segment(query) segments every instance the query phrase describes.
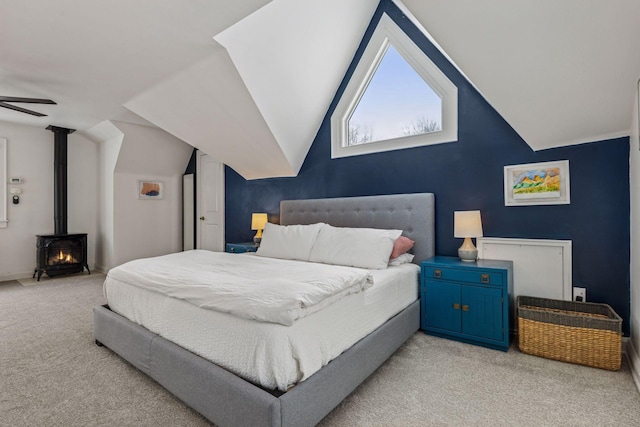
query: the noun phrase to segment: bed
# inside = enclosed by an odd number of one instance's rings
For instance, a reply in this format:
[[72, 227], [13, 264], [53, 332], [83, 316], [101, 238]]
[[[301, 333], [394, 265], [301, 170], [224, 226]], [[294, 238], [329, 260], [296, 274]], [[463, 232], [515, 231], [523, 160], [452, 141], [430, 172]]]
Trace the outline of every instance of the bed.
[[[107, 306], [94, 307], [94, 334], [96, 342], [107, 347], [148, 375], [216, 425], [287, 426], [315, 425], [376, 369], [419, 328], [419, 301], [415, 301], [303, 381], [284, 392], [268, 389], [255, 384], [116, 313]], [[402, 234], [416, 241], [413, 250], [416, 264], [434, 254], [434, 195], [427, 193], [413, 194], [288, 201], [281, 201], [280, 221], [282, 225], [325, 223], [338, 227], [361, 227], [404, 230]]]

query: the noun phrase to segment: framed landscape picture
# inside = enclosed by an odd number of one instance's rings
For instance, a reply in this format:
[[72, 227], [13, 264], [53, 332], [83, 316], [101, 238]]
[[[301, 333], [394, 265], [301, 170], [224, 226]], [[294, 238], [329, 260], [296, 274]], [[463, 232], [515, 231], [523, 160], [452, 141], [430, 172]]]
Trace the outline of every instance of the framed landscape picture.
[[570, 191], [569, 160], [504, 166], [504, 188], [505, 206], [532, 205], [570, 204]]
[[164, 195], [163, 184], [161, 181], [138, 180], [138, 199], [153, 200], [162, 199]]

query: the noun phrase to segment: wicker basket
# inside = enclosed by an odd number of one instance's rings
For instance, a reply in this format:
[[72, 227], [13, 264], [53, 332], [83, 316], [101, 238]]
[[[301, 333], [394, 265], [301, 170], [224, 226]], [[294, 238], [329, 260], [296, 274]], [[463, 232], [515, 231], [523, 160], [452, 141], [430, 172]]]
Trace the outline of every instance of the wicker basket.
[[519, 347], [522, 352], [551, 359], [611, 370], [619, 370], [621, 362], [621, 332], [622, 320], [609, 305], [605, 304], [565, 301], [532, 297], [518, 296], [517, 301], [518, 325], [518, 339]]

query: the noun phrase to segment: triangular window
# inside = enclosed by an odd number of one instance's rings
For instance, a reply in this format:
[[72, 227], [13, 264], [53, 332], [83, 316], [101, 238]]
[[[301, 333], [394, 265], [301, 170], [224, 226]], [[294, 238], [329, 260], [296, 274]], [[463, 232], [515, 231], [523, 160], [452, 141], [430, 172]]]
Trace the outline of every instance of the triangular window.
[[353, 145], [433, 132], [442, 131], [442, 102], [440, 97], [403, 58], [391, 44], [384, 55], [364, 93], [348, 121], [348, 145]]
[[457, 89], [448, 79], [390, 18], [384, 13], [332, 116], [332, 157], [342, 157], [453, 141], [457, 140]]

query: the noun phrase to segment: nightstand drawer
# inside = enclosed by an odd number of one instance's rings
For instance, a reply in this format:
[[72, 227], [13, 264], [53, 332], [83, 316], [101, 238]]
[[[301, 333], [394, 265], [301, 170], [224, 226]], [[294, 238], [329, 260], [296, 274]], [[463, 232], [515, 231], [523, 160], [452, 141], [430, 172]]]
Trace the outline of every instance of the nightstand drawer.
[[237, 253], [256, 252], [258, 247], [252, 242], [245, 243], [226, 243], [226, 252], [231, 253]]
[[487, 271], [461, 270], [453, 268], [424, 267], [424, 276], [426, 280], [443, 280], [493, 285], [503, 285], [503, 276], [500, 272]]

